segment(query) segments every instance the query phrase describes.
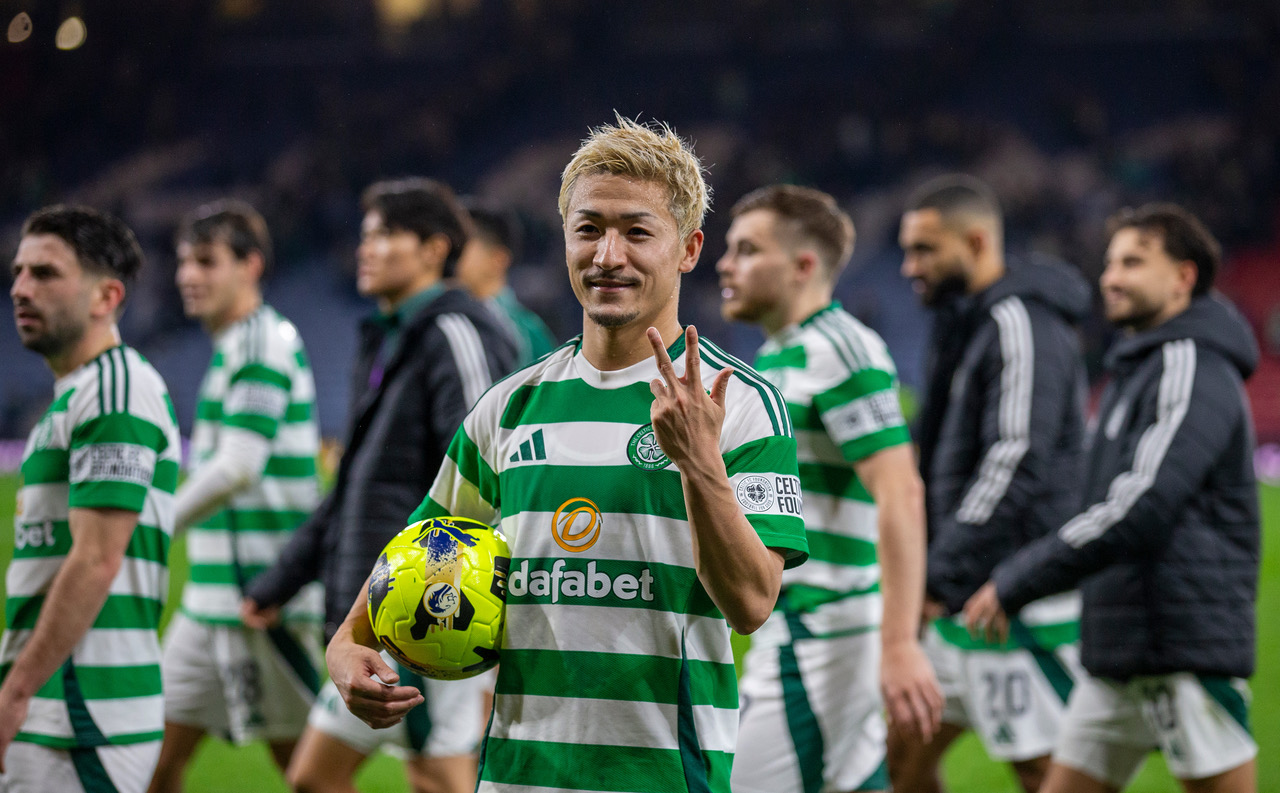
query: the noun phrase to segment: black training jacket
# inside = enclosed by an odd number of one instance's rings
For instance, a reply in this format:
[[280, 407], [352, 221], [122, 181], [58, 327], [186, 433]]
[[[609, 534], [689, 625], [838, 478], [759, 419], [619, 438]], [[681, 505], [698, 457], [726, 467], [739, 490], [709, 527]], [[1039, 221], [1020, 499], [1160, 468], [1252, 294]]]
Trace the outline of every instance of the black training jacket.
[[409, 320], [379, 383], [372, 387], [370, 378], [385, 331], [373, 318], [362, 321], [359, 355], [354, 368], [348, 433], [334, 487], [310, 518], [296, 530], [274, 565], [250, 582], [245, 594], [264, 606], [284, 604], [304, 585], [318, 578], [325, 586], [325, 634], [327, 642], [349, 611], [382, 548], [400, 530], [426, 494], [441, 465], [451, 439], [471, 406], [491, 383], [511, 371], [517, 358], [514, 344], [486, 307], [460, 289], [447, 289]]
[[1260, 554], [1259, 504], [1253, 464], [1253, 426], [1243, 384], [1258, 362], [1258, 348], [1249, 328], [1231, 305], [1217, 296], [1196, 298], [1188, 310], [1153, 329], [1121, 339], [1106, 359], [1112, 378], [1104, 394], [1089, 454], [1085, 508], [1057, 530], [998, 566], [994, 576], [1000, 602], [1009, 613], [1042, 596], [1082, 584], [1082, 663], [1092, 675], [1122, 680], [1138, 675], [1180, 672], [1247, 677], [1255, 670], [1255, 604]]
[[984, 291], [951, 308], [935, 331], [934, 361], [920, 435], [930, 535], [927, 569], [927, 592], [954, 614], [989, 577], [996, 564], [1028, 543], [1059, 527], [1078, 508], [1083, 449], [1085, 376], [1076, 326], [1090, 310], [1090, 290], [1081, 276], [1064, 265], [1038, 258], [1009, 265], [1006, 275]]

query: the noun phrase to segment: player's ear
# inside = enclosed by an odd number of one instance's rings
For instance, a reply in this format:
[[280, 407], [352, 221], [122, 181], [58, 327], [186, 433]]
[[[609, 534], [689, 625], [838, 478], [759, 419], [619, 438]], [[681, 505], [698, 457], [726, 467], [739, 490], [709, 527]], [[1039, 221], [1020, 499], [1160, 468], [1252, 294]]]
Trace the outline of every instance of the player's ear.
[[494, 260], [497, 267], [504, 273], [508, 271], [513, 262], [511, 252], [505, 248], [495, 248], [493, 252]]
[[251, 249], [243, 261], [254, 281], [258, 281], [263, 277], [266, 268], [265, 263], [265, 259], [261, 251]]
[[445, 234], [437, 233], [422, 241], [419, 247], [419, 254], [426, 265], [439, 272], [443, 272], [444, 263], [449, 253], [452, 243]]
[[119, 279], [105, 276], [98, 279], [92, 288], [90, 299], [90, 314], [92, 318], [99, 319], [108, 317], [113, 319], [119, 316], [120, 310], [125, 298], [125, 284]]
[[679, 267], [681, 273], [691, 272], [696, 266], [700, 256], [704, 240], [704, 233], [699, 229], [690, 233], [685, 239], [682, 250], [682, 256]]
[[980, 258], [985, 252], [991, 248], [991, 241], [986, 230], [979, 226], [973, 226], [966, 231], [964, 235], [965, 244], [971, 256], [975, 259]]
[[1184, 292], [1188, 295], [1193, 295], [1198, 280], [1199, 272], [1198, 268], [1195, 263], [1189, 260], [1175, 263], [1178, 269], [1177, 278], [1179, 290]]
[[815, 250], [802, 248], [797, 253], [795, 259], [797, 280], [803, 283], [807, 283], [820, 276], [823, 270], [821, 262]]

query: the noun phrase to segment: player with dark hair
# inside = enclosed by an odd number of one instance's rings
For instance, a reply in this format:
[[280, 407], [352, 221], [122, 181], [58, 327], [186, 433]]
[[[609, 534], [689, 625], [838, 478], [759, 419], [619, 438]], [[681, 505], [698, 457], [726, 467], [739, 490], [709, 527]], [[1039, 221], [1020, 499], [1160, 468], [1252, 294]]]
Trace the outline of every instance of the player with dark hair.
[[43, 357], [56, 377], [53, 401], [31, 433], [23, 458], [15, 518], [15, 554], [6, 574], [7, 626], [0, 644], [0, 788], [8, 793], [83, 792], [108, 789], [136, 793], [146, 790], [160, 751], [164, 719], [158, 629], [167, 587], [167, 563], [181, 450], [172, 403], [161, 377], [136, 351], [121, 343], [117, 323], [129, 288], [143, 262], [133, 233], [119, 220], [88, 208], [54, 205], [27, 218], [11, 268], [14, 314], [20, 342]]
[[202, 383], [192, 436], [192, 470], [176, 495], [177, 529], [186, 532], [190, 576], [183, 589], [182, 608], [167, 627], [163, 665], [166, 717], [164, 745], [151, 792], [181, 791], [185, 766], [207, 732], [240, 744], [264, 738], [281, 770], [286, 769], [319, 687], [321, 592], [317, 583], [306, 587], [283, 611], [283, 623], [263, 632], [246, 627], [238, 614], [244, 586], [256, 572], [273, 563], [294, 529], [320, 502], [316, 461], [320, 446], [314, 381], [304, 347], [295, 326], [263, 301], [261, 283], [271, 259], [271, 241], [262, 215], [244, 202], [226, 200], [200, 207], [182, 221], [176, 237], [178, 264], [175, 278], [187, 317], [198, 319], [213, 341], [213, 357]]
[[1253, 426], [1243, 383], [1255, 369], [1260, 354], [1249, 327], [1229, 303], [1211, 291], [1220, 256], [1218, 243], [1196, 217], [1174, 204], [1151, 204], [1113, 216], [1101, 286], [1107, 319], [1124, 331], [1105, 359], [1111, 378], [1103, 395], [1089, 457], [1083, 510], [994, 568], [991, 579], [965, 606], [966, 622], [975, 633], [1001, 637], [1028, 602], [1080, 585], [1083, 593], [1082, 661], [1087, 672], [1073, 691], [1043, 791], [1050, 793], [1101, 793], [1123, 789], [1157, 747], [1187, 792], [1250, 793], [1256, 789], [1256, 745], [1248, 728], [1248, 678], [1255, 670], [1255, 609], [1260, 557], [1259, 503], [1253, 463]]
[[[242, 614], [247, 625], [267, 628], [279, 618], [280, 607], [317, 578], [325, 584], [326, 636], [331, 636], [361, 588], [381, 549], [400, 530], [428, 487], [463, 416], [486, 389], [514, 366], [515, 347], [485, 307], [445, 277], [453, 271], [468, 237], [469, 221], [447, 185], [427, 179], [413, 178], [375, 183], [364, 192], [362, 236], [357, 256], [357, 290], [377, 301], [377, 313], [362, 323], [359, 356], [355, 363], [347, 438], [333, 489], [309, 519], [300, 526], [275, 563], [248, 584]], [[448, 683], [426, 682], [430, 705], [416, 713], [401, 730], [376, 733], [345, 710], [332, 684], [322, 689], [287, 775], [292, 785], [303, 791], [351, 791], [354, 771], [384, 743], [400, 743], [412, 751], [408, 772], [419, 790], [461, 793], [475, 786], [475, 742], [483, 727], [481, 680]]]
[[1002, 210], [990, 188], [972, 177], [953, 174], [922, 185], [910, 198], [901, 222], [902, 272], [935, 316], [925, 399], [916, 430], [926, 494], [929, 546], [926, 580], [932, 609], [944, 615], [930, 627], [925, 643], [947, 700], [940, 734], [929, 744], [895, 730], [890, 737], [890, 768], [897, 791], [939, 791], [938, 765], [944, 752], [965, 729], [975, 730], [991, 758], [1009, 761], [1026, 791], [1035, 791], [1047, 766], [1077, 664], [1079, 594], [1069, 592], [1031, 604], [1008, 642], [992, 643], [972, 640], [958, 616], [966, 600], [986, 581], [995, 565], [1029, 542], [1055, 529], [1078, 505], [1083, 433], [1084, 367], [1075, 326], [1088, 314], [1089, 287], [1077, 273], [1050, 261], [1005, 259]]
[[810, 559], [804, 566], [784, 573], [777, 608], [752, 641], [742, 682], [744, 703], [733, 781], [734, 791], [767, 793], [887, 790], [885, 706], [897, 727], [928, 740], [939, 725], [943, 696], [918, 640], [924, 588], [925, 544], [923, 489], [898, 396], [896, 368], [882, 339], [831, 299], [835, 285], [853, 250], [854, 224], [829, 195], [803, 186], [773, 185], [748, 194], [733, 207], [726, 252], [719, 263], [723, 316], [760, 325], [769, 334], [753, 365], [781, 391], [794, 424]]
[[521, 258], [523, 227], [515, 211], [494, 207], [473, 200], [465, 203], [474, 229], [458, 264], [458, 281], [473, 294], [486, 303], [516, 342], [518, 351], [518, 366], [524, 366], [550, 351], [555, 345], [552, 335], [540, 317], [520, 303], [508, 282], [510, 269]]
[[[433, 246], [443, 249], [441, 261], [436, 269], [436, 279], [449, 279], [456, 275], [457, 265], [472, 233], [470, 220], [448, 185], [418, 176], [377, 182], [367, 187], [360, 199], [366, 222], [365, 233], [411, 233], [424, 243], [431, 241]], [[379, 223], [370, 225], [370, 216], [375, 216]]]

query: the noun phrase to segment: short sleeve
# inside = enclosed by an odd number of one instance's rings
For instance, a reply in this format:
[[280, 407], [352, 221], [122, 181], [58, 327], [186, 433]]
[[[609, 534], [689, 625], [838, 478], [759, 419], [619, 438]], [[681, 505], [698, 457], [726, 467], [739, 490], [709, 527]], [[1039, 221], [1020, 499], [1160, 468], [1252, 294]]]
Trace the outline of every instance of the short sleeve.
[[450, 444], [444, 461], [426, 497], [410, 517], [408, 522], [412, 523], [429, 518], [451, 516], [465, 517], [495, 526], [500, 516], [499, 479], [493, 469], [484, 459], [478, 446], [468, 433], [465, 424], [458, 428]]
[[771, 435], [745, 443], [723, 455], [732, 491], [745, 516], [766, 547], [781, 551], [784, 555], [787, 568], [796, 567], [808, 558], [808, 549], [803, 520], [802, 499], [794, 439], [786, 435]]
[[827, 432], [849, 462], [857, 462], [881, 450], [910, 442], [910, 435], [901, 409], [896, 379], [892, 373], [873, 368], [867, 368], [855, 372], [838, 385], [814, 395], [813, 403]]
[[149, 488], [152, 484], [159, 455], [168, 446], [164, 432], [153, 423], [129, 413], [99, 413], [74, 426], [71, 434], [69, 450], [69, 508], [112, 508], [141, 512]]

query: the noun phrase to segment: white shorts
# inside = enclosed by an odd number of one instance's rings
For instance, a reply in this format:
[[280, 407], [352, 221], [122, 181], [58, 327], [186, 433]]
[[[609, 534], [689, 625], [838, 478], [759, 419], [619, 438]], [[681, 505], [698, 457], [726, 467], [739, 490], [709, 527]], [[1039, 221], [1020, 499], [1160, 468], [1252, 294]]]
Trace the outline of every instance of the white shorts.
[[1249, 688], [1243, 679], [1181, 673], [1141, 677], [1122, 683], [1085, 675], [1073, 690], [1054, 761], [1122, 789], [1140, 769], [1149, 752], [1160, 749], [1173, 776], [1180, 779], [1199, 779], [1220, 774], [1246, 763], [1257, 755], [1257, 746], [1248, 729]]
[[808, 638], [795, 616], [776, 611], [753, 636], [741, 682], [742, 706], [738, 740], [731, 777], [734, 793], [802, 793], [806, 791], [887, 790], [886, 727], [879, 688], [880, 636], [878, 630], [837, 638]]
[[924, 648], [934, 668], [945, 698], [943, 723], [971, 729], [977, 734], [991, 759], [1014, 762], [1050, 755], [1055, 747], [1067, 700], [1074, 682], [1082, 673], [1076, 644], [1064, 644], [1051, 651], [1022, 649], [1005, 650], [963, 649], [945, 641], [933, 625], [925, 634]]
[[484, 694], [493, 689], [496, 669], [469, 679], [448, 681], [423, 678], [399, 665], [384, 651], [382, 658], [400, 673], [400, 685], [415, 685], [422, 691], [426, 702], [411, 710], [400, 723], [387, 729], [375, 730], [349, 711], [334, 684], [328, 681], [322, 689], [308, 720], [311, 727], [340, 741], [367, 756], [384, 746], [395, 747], [427, 757], [446, 757], [476, 754], [488, 716], [484, 709]]
[[270, 632], [196, 622], [180, 612], [175, 615], [165, 635], [162, 665], [166, 721], [200, 728], [241, 745], [254, 740], [291, 740], [302, 734], [321, 679], [318, 670], [322, 651], [318, 626], [283, 626]]
[[4, 760], [6, 772], [0, 776], [0, 793], [98, 793], [105, 790], [114, 790], [120, 793], [146, 793], [159, 759], [161, 741], [152, 741], [128, 745], [70, 749], [55, 749], [24, 741], [11, 743]]

